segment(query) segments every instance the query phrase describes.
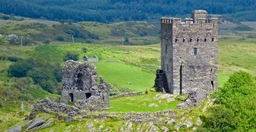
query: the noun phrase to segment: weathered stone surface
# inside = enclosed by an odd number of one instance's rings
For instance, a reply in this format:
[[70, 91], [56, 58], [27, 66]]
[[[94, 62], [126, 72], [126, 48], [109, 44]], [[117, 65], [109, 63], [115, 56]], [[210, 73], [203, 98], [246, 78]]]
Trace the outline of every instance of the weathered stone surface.
[[193, 102], [189, 99], [186, 100], [186, 101], [176, 106], [176, 108], [181, 109], [188, 109], [194, 106]]
[[88, 58], [88, 62], [98, 62], [99, 60], [98, 56], [96, 55], [95, 54], [92, 58]]
[[15, 126], [10, 129], [6, 131], [8, 132], [21, 132], [21, 126], [15, 125], [17, 126]]
[[53, 125], [54, 119], [52, 118], [48, 119], [47, 119], [44, 124], [43, 124], [36, 129], [39, 130], [49, 127]]
[[66, 66], [64, 67], [62, 71], [63, 75], [63, 83], [62, 98], [65, 103], [75, 103], [76, 106], [80, 108], [88, 107], [89, 109], [96, 110], [99, 108], [109, 107], [109, 89], [110, 87], [108, 83], [104, 81], [104, 80], [101, 76], [100, 79], [100, 83], [101, 84], [97, 85], [97, 81], [98, 75], [96, 67], [92, 64], [88, 62], [87, 62], [82, 63], [70, 60], [66, 62]]
[[27, 130], [40, 126], [45, 123], [45, 119], [41, 118], [39, 118], [34, 121], [29, 125], [24, 129]]
[[201, 103], [202, 102], [206, 99], [208, 95], [203, 89], [198, 88], [190, 90], [188, 94], [188, 98], [193, 102], [194, 106], [199, 106]]
[[17, 42], [19, 41], [19, 37], [17, 35], [13, 34], [9, 35], [8, 34], [5, 38], [5, 40]]
[[186, 120], [183, 124], [188, 128], [192, 127], [193, 125], [190, 121]]
[[158, 105], [154, 103], [152, 103], [148, 105], [150, 106], [148, 107], [158, 107]]
[[218, 74], [218, 20], [214, 18], [207, 18], [207, 12], [203, 10], [196, 10], [192, 12], [191, 18], [186, 18], [184, 23], [180, 18], [169, 18], [165, 17], [161, 18], [161, 70], [157, 70], [155, 82], [156, 90], [159, 91], [164, 91], [168, 93], [178, 94], [180, 93], [184, 94], [188, 93], [190, 89], [197, 88], [205, 90], [203, 91], [211, 92], [218, 89], [218, 84]]
[[[37, 102], [34, 106], [30, 114], [26, 119], [30, 119], [30, 120], [35, 118], [38, 112], [42, 112], [47, 113], [56, 114], [57, 118], [60, 118], [58, 119], [62, 120], [66, 118], [66, 119], [70, 119], [75, 116], [75, 115], [80, 114], [80, 110], [77, 108], [70, 106], [68, 106], [62, 103], [58, 103], [54, 102], [47, 98]], [[60, 113], [65, 113], [66, 116], [64, 117], [62, 117], [58, 114], [62, 114]]]

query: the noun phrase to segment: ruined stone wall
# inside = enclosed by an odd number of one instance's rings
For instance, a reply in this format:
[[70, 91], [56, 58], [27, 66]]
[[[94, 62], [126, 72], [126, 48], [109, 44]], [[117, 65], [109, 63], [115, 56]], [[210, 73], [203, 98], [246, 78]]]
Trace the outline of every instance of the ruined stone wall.
[[104, 81], [102, 77], [100, 77], [100, 83], [98, 86], [97, 81], [98, 75], [96, 67], [91, 63], [87, 62], [82, 63], [70, 60], [66, 62], [66, 66], [64, 67], [62, 71], [63, 75], [63, 84], [62, 95], [62, 99], [64, 103], [76, 103], [81, 104], [81, 106], [85, 106], [91, 105], [107, 107], [109, 106], [109, 89], [110, 87], [108, 83]]
[[211, 18], [210, 19], [206, 18], [208, 12], [200, 10], [192, 12], [192, 18], [187, 18], [184, 23], [180, 19], [174, 18], [167, 18], [165, 17], [161, 19], [161, 34], [162, 32], [161, 41], [161, 57], [162, 61], [161, 66], [162, 69], [166, 75], [168, 86], [167, 86], [171, 93], [177, 94], [182, 93], [188, 93], [188, 90], [195, 88], [200, 88], [210, 92], [217, 89], [218, 57], [218, 24], [217, 19]]

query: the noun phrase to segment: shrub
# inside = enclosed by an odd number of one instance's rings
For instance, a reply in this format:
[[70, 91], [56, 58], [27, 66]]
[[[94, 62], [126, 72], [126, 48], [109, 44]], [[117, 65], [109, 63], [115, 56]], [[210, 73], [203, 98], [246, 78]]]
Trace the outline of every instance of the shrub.
[[83, 47], [82, 50], [84, 53], [87, 53], [88, 49], [85, 47]]
[[59, 35], [56, 39], [59, 41], [64, 41], [64, 37], [61, 35]]
[[3, 106], [3, 103], [1, 99], [0, 100], [0, 108], [4, 107]]
[[224, 85], [224, 87], [233, 88], [238, 88], [244, 85], [252, 85], [254, 80], [253, 81], [253, 77], [248, 73], [243, 71], [238, 71], [240, 72], [237, 72], [231, 75], [229, 79]]
[[25, 77], [28, 71], [32, 69], [32, 65], [25, 61], [26, 60], [22, 60], [20, 61], [19, 61], [15, 63], [9, 67], [8, 72], [10, 76], [19, 77]]
[[63, 60], [65, 61], [70, 60], [72, 60], [77, 61], [79, 58], [79, 54], [74, 52], [67, 52]]

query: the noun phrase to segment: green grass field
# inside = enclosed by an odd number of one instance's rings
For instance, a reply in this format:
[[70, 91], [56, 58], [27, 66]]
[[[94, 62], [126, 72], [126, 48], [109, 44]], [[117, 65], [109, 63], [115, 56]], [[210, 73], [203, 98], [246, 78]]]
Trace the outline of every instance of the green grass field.
[[[132, 112], [130, 111], [139, 112], [152, 112], [164, 110], [175, 109], [177, 104], [182, 103], [178, 101], [174, 101], [169, 103], [168, 104], [166, 99], [157, 99], [153, 98], [158, 94], [161, 94], [159, 93], [154, 92], [152, 93], [145, 94], [134, 96], [129, 97], [125, 97], [115, 98], [110, 100], [110, 105], [111, 109], [107, 111], [110, 112]], [[152, 107], [148, 106], [151, 104], [155, 104], [158, 106]]]
[[153, 87], [154, 83], [155, 82], [151, 80], [154, 80], [155, 76], [154, 74], [148, 73], [143, 71], [142, 68], [130, 65], [127, 65], [121, 62], [120, 63], [116, 62], [117, 63], [109, 62], [99, 62], [95, 64], [98, 70], [99, 76], [103, 76], [104, 78], [107, 82], [111, 82], [112, 84], [117, 85], [122, 88], [127, 88], [134, 91], [143, 91], [143, 92], [148, 88], [149, 88]]

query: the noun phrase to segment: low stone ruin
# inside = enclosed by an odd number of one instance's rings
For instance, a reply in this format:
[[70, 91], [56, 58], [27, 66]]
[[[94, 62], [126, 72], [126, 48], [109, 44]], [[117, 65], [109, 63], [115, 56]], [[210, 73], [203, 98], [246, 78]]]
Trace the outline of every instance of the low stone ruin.
[[105, 108], [109, 106], [109, 89], [110, 87], [108, 83], [104, 81], [104, 80], [101, 76], [100, 79], [100, 83], [98, 86], [97, 83], [98, 74], [96, 68], [92, 63], [86, 62], [83, 63], [71, 60], [68, 60], [65, 67], [64, 67], [62, 71], [63, 75], [63, 84], [62, 95], [62, 99], [64, 103], [73, 103], [83, 108], [84, 107], [89, 107], [96, 110], [101, 107]]

